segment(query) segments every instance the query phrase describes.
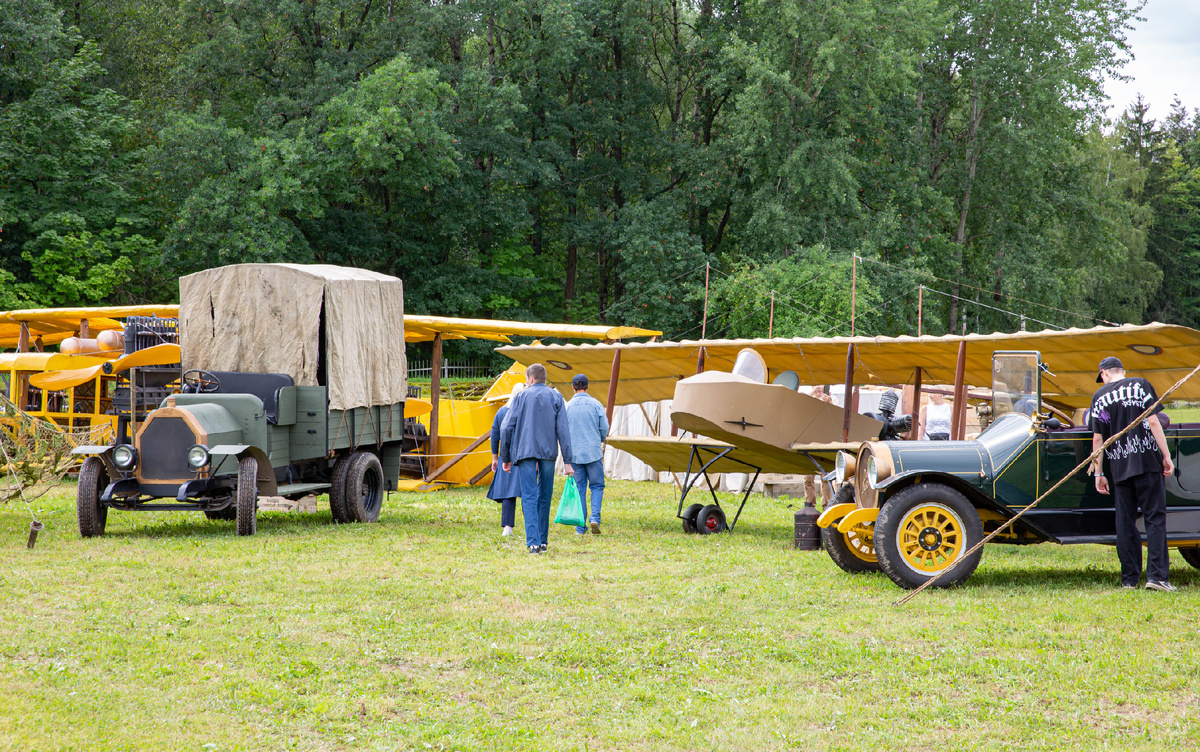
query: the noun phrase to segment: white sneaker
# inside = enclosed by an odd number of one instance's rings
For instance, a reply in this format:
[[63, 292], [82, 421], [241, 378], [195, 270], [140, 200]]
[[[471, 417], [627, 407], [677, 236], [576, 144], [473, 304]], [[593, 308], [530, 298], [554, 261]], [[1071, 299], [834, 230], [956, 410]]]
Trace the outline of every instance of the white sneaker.
[[502, 537], [508, 537], [512, 535], [513, 531], [513, 527], [509, 526], [504, 526], [502, 529]]

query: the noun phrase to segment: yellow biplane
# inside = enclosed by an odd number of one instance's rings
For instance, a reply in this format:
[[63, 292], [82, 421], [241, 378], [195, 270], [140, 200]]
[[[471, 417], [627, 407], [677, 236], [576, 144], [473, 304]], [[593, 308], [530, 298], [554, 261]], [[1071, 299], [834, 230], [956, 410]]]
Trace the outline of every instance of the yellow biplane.
[[[847, 396], [858, 385], [906, 388], [901, 413], [920, 403], [923, 384], [953, 385], [954, 405], [953, 438], [964, 439], [969, 385], [988, 387], [993, 383], [993, 353], [998, 350], [1041, 351], [1049, 371], [1044, 373], [1041, 410], [1052, 413], [1071, 426], [1096, 390], [1096, 368], [1101, 357], [1119, 355], [1129, 373], [1148, 378], [1160, 394], [1193, 369], [1200, 354], [1200, 332], [1186, 327], [1157, 324], [1053, 331], [935, 336], [726, 340], [578, 345], [530, 345], [497, 348], [522, 366], [541, 361], [552, 372], [585, 373], [597, 395], [607, 393], [609, 406], [670, 399], [687, 408], [672, 415], [674, 424], [699, 436], [683, 437], [610, 437], [607, 444], [630, 453], [657, 471], [686, 474], [677, 512], [686, 531], [702, 532], [682, 506], [689, 490], [710, 472], [829, 473], [839, 451], [857, 452], [870, 425], [862, 424], [852, 408], [812, 405], [818, 400], [794, 393], [799, 385], [843, 385]], [[733, 373], [740, 353], [753, 351], [762, 363], [759, 379], [741, 379]], [[1186, 384], [1174, 398], [1200, 399], [1200, 380]], [[790, 420], [791, 434], [773, 430], [795, 410], [808, 410], [804, 420]], [[726, 529], [724, 513], [705, 515], [713, 520], [708, 532]], [[750, 492], [745, 492], [733, 522], [737, 520]], [[721, 508], [713, 492], [714, 507]]]
[[[105, 373], [102, 367], [124, 355], [123, 333], [126, 319], [133, 317], [174, 317], [179, 309], [174, 304], [46, 309], [29, 309], [0, 312], [0, 348], [16, 351], [0, 353], [0, 391], [12, 405], [31, 417], [40, 418], [68, 433], [87, 433], [90, 441], [111, 439], [116, 420], [112, 404], [119, 377], [114, 373]], [[67, 385], [53, 383], [39, 385], [39, 377], [45, 374], [88, 369], [89, 377]], [[57, 346], [61, 352], [47, 352], [47, 348]]]

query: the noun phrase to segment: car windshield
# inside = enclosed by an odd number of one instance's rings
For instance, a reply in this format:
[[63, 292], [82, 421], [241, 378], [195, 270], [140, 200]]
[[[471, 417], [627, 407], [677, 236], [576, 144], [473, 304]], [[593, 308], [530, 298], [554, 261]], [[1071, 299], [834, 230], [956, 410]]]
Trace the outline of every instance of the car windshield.
[[992, 384], [993, 406], [993, 416], [997, 420], [1005, 414], [1011, 412], [1017, 412], [1030, 417], [1038, 411], [1040, 399], [1039, 378], [1039, 369], [1040, 355], [1036, 352], [1014, 352], [1012, 353], [996, 353], [993, 358], [993, 380]]

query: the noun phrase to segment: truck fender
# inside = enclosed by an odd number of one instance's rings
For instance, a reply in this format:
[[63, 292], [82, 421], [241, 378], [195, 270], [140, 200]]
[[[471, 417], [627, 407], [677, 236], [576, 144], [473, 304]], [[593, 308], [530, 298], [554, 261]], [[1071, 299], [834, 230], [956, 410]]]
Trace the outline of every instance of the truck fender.
[[268, 455], [261, 449], [251, 445], [236, 444], [232, 445], [219, 445], [209, 449], [210, 455], [229, 455], [236, 456], [239, 461], [246, 457], [252, 457], [257, 460], [257, 474], [256, 485], [260, 495], [269, 496], [276, 495], [278, 488], [273, 469]]

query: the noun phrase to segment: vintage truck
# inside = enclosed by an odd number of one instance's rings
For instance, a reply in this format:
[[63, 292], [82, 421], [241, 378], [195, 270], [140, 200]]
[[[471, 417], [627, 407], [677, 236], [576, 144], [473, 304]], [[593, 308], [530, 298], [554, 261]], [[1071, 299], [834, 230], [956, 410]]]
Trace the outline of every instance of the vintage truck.
[[[848, 572], [883, 571], [900, 587], [913, 588], [946, 571], [934, 586], [947, 587], [969, 579], [982, 558], [982, 548], [968, 557], [965, 553], [984, 537], [1052, 487], [1092, 453], [1092, 435], [1080, 416], [1043, 412], [1041, 378], [1044, 368], [1039, 351], [997, 351], [993, 357], [993, 421], [973, 441], [876, 441], [863, 443], [857, 454], [839, 453], [831, 479], [839, 490], [818, 521], [825, 550], [839, 567]], [[1116, 544], [1113, 496], [1099, 494], [1085, 470], [1079, 472], [994, 540], [998, 543]], [[1200, 424], [1185, 424], [1164, 429], [1176, 466], [1175, 476], [1167, 478], [1167, 539], [1191, 566], [1200, 568]]]
[[[180, 278], [179, 340], [182, 363], [169, 373], [131, 373], [127, 380], [134, 391], [112, 445], [79, 447], [75, 451], [86, 456], [78, 478], [77, 515], [82, 537], [103, 535], [109, 511], [200, 510], [209, 518], [235, 520], [237, 535], [255, 534], [259, 495], [294, 497], [327, 492], [335, 522], [370, 522], [378, 519], [386, 491], [395, 489], [405, 440], [406, 367], [403, 324], [403, 287], [400, 279], [368, 271], [324, 265], [242, 264], [207, 270]], [[158, 405], [138, 421], [137, 405]], [[169, 387], [172, 381], [183, 384], [177, 392]]]

